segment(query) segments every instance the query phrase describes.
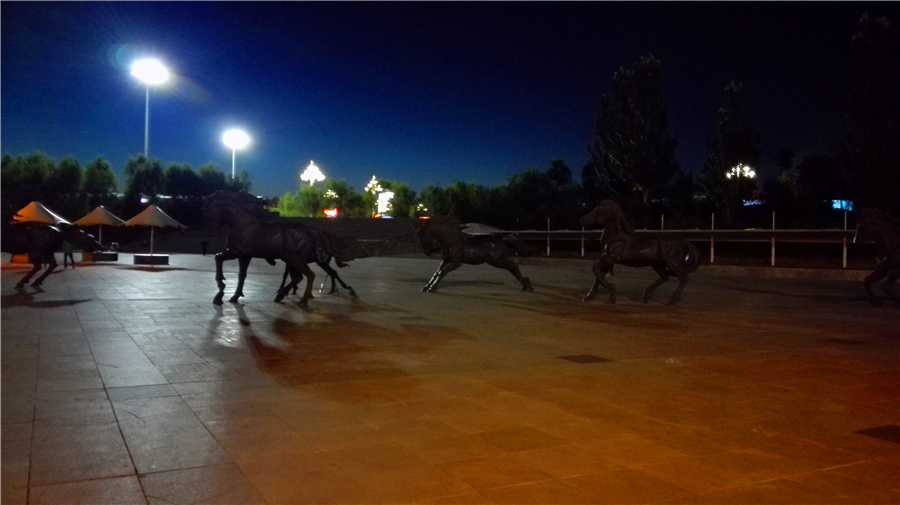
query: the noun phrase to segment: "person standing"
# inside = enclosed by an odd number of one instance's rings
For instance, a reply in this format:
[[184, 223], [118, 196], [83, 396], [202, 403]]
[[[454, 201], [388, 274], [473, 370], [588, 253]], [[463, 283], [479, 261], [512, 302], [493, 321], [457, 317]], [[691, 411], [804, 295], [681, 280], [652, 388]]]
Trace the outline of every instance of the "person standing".
[[73, 244], [67, 241], [63, 241], [62, 247], [64, 255], [63, 259], [64, 265], [64, 269], [66, 268], [69, 260], [71, 260], [73, 270], [75, 267], [75, 263], [73, 251]]

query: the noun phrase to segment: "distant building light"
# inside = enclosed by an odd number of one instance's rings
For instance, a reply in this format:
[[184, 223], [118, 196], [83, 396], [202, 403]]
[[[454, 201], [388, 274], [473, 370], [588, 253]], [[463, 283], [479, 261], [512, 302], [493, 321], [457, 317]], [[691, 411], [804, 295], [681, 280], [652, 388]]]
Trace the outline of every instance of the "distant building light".
[[835, 209], [842, 210], [853, 211], [853, 202], [848, 200], [832, 200], [832, 208]]
[[761, 200], [743, 200], [743, 205], [746, 206], [759, 206], [764, 204], [765, 203]]
[[382, 191], [378, 193], [377, 204], [377, 214], [384, 215], [389, 211], [392, 198], [394, 197], [394, 193], [390, 191]]
[[339, 211], [338, 207], [333, 209], [323, 209], [323, 211], [327, 218], [334, 218], [338, 217]]

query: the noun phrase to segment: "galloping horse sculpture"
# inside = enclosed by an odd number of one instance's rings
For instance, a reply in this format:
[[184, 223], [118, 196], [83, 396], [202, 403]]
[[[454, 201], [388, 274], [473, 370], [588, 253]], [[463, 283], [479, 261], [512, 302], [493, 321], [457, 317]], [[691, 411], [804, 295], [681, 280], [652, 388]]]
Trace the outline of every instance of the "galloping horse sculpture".
[[[249, 263], [252, 258], [262, 258], [273, 264], [276, 259], [284, 260], [290, 272], [307, 277], [307, 285], [299, 303], [304, 306], [312, 296], [311, 292], [315, 275], [307, 264], [316, 261], [318, 248], [340, 261], [353, 259], [356, 246], [355, 240], [339, 239], [305, 226], [277, 223], [267, 220], [262, 200], [246, 193], [232, 193], [220, 190], [207, 197], [203, 205], [203, 212], [208, 224], [224, 224], [229, 226], [226, 250], [216, 254], [216, 279], [219, 291], [213, 300], [214, 304], [221, 305], [225, 287], [222, 266], [224, 261], [237, 258], [239, 262], [239, 279], [235, 292], [229, 301], [235, 304], [243, 294], [242, 289]], [[280, 302], [288, 292], [289, 287], [281, 287], [274, 301]]]
[[598, 224], [603, 227], [601, 242], [603, 247], [600, 260], [592, 267], [596, 279], [589, 292], [583, 300], [587, 301], [594, 298], [597, 290], [601, 285], [610, 292], [608, 303], [615, 303], [616, 287], [605, 278], [613, 271], [613, 265], [618, 264], [631, 267], [642, 267], [651, 266], [660, 277], [644, 291], [642, 302], [647, 303], [655, 289], [669, 280], [669, 276], [673, 275], [678, 278], [679, 283], [668, 304], [673, 305], [681, 299], [681, 294], [688, 281], [688, 274], [696, 270], [700, 263], [700, 252], [695, 246], [684, 240], [672, 239], [639, 239], [635, 237], [633, 229], [626, 219], [618, 204], [610, 200], [603, 200], [600, 205], [580, 219], [581, 224], [585, 226]]
[[67, 241], [88, 252], [102, 250], [102, 246], [93, 239], [93, 237], [71, 225], [64, 223], [53, 226], [41, 224], [22, 224], [8, 225], [4, 220], [2, 231], [2, 250], [11, 254], [28, 254], [30, 262], [33, 266], [32, 270], [27, 274], [16, 284], [17, 289], [23, 286], [46, 264], [48, 268], [30, 285], [39, 287], [44, 280], [58, 265], [54, 253], [59, 250], [63, 242]]
[[462, 226], [457, 219], [442, 217], [423, 220], [417, 229], [417, 234], [424, 253], [429, 256], [440, 249], [443, 261], [440, 266], [422, 290], [426, 292], [434, 292], [446, 274], [464, 264], [481, 264], [486, 263], [492, 266], [508, 270], [522, 285], [522, 291], [534, 291], [529, 278], [522, 276], [517, 264], [509, 258], [514, 255], [525, 256], [534, 251], [516, 235], [509, 235], [505, 237], [487, 236], [469, 236], [462, 231]]
[[900, 296], [892, 290], [893, 285], [900, 279], [900, 227], [890, 221], [888, 217], [878, 210], [867, 209], [863, 211], [863, 216], [857, 225], [853, 243], [861, 243], [871, 239], [875, 242], [876, 250], [876, 270], [864, 279], [865, 288], [870, 302], [874, 305], [880, 305], [872, 290], [872, 284], [886, 278], [882, 286], [883, 291], [896, 302], [900, 305]]

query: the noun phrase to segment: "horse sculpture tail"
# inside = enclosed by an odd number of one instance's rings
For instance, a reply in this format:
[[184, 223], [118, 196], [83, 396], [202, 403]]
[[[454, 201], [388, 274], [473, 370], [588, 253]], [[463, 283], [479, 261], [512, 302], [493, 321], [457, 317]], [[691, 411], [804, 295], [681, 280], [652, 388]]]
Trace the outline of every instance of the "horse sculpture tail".
[[682, 243], [684, 243], [685, 255], [684, 259], [685, 265], [685, 270], [689, 273], [696, 271], [700, 265], [702, 257], [698, 248], [687, 240]]

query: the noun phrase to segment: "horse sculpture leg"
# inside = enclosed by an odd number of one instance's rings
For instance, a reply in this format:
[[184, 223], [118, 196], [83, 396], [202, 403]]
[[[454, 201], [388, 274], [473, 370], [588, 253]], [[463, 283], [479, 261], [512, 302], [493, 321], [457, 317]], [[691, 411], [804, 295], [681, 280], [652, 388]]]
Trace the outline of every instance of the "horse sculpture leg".
[[463, 263], [459, 262], [451, 262], [446, 260], [441, 263], [439, 268], [422, 290], [424, 292], [432, 292], [436, 290], [438, 285], [446, 274], [458, 268]]
[[[648, 303], [651, 296], [655, 289], [669, 280], [669, 270], [665, 263], [660, 262], [652, 265], [652, 268], [656, 271], [659, 276], [657, 280], [645, 289], [642, 299], [642, 303]], [[674, 303], [675, 295], [673, 295], [673, 298], [670, 304]]]
[[238, 253], [229, 249], [225, 250], [215, 255], [216, 267], [216, 277], [215, 277], [219, 291], [214, 298], [213, 304], [218, 305], [222, 305], [223, 303], [224, 291], [226, 286], [224, 282], [225, 278], [223, 272], [223, 262], [229, 260], [234, 259], [238, 257]]
[[242, 289], [246, 276], [249, 264], [252, 257], [250, 256], [239, 256], [239, 277], [236, 289], [233, 295], [229, 300], [230, 303], [237, 303], [240, 297], [244, 296]]
[[43, 265], [40, 258], [35, 257], [35, 255], [29, 254], [29, 259], [33, 266], [32, 270], [21, 279], [16, 285], [17, 288], [21, 288], [41, 269]]
[[[291, 270], [292, 279], [296, 271], [301, 277], [307, 277], [307, 282], [305, 291], [297, 305], [306, 306], [309, 299], [313, 298], [312, 293], [312, 287], [314, 283], [315, 275], [306, 262], [293, 259], [286, 259], [285, 261]], [[286, 296], [292, 285], [288, 285], [280, 290], [275, 301], [278, 302]]]
[[523, 277], [517, 264], [508, 258], [498, 258], [489, 260], [487, 263], [492, 266], [505, 269], [509, 271], [522, 285], [522, 291], [533, 291], [534, 289], [527, 277]]
[[[331, 276], [331, 290], [329, 294], [337, 293], [335, 282], [339, 283], [343, 288], [348, 290], [349, 295], [353, 298], [357, 296], [356, 292], [340, 278], [336, 270], [335, 270], [327, 263], [316, 263], [326, 272], [327, 276]], [[324, 286], [325, 281], [324, 280], [321, 288], [320, 289], [320, 293]]]
[[885, 281], [882, 286], [882, 290], [891, 298], [897, 303], [900, 304], [900, 296], [892, 289], [893, 285], [897, 283], [898, 280], [900, 280], [900, 269], [896, 269], [890, 273]]
[[601, 285], [610, 292], [607, 303], [612, 304], [616, 304], [616, 289], [614, 285], [607, 281], [608, 274], [612, 272], [613, 264], [600, 260], [593, 266], [592, 270], [595, 275], [595, 280], [588, 294], [584, 297], [584, 301], [593, 300], [598, 289]]
[[44, 280], [58, 266], [54, 253], [51, 252], [46, 255], [47, 265], [46, 269], [32, 284], [32, 286], [40, 286]]

